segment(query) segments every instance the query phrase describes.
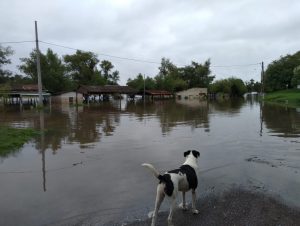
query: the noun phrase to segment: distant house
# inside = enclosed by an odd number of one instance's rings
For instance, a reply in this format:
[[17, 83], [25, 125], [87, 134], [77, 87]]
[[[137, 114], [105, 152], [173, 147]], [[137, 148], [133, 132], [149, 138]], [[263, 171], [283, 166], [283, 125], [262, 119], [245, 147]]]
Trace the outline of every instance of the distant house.
[[300, 85], [297, 85], [297, 89], [300, 89]]
[[[166, 99], [173, 98], [173, 94], [171, 92], [163, 90], [145, 90], [145, 94], [148, 98], [155, 99]], [[143, 96], [144, 95], [144, 91], [141, 91], [136, 94], [141, 95]]]
[[134, 96], [137, 92], [136, 90], [128, 86], [110, 85], [100, 86], [96, 86], [80, 85], [78, 89], [77, 90], [78, 93], [82, 93], [83, 94], [84, 102], [88, 103], [91, 101], [95, 102], [103, 100], [109, 100], [110, 95], [120, 99], [122, 94], [126, 94], [128, 96]]
[[92, 95], [104, 95], [123, 94], [135, 94], [137, 91], [128, 86], [111, 85], [99, 86], [94, 86], [80, 85], [77, 91], [87, 96]]
[[76, 92], [72, 91], [73, 92], [63, 92], [56, 94], [52, 96], [52, 103], [55, 104], [82, 104], [83, 102], [83, 94], [81, 93]]
[[207, 96], [207, 88], [193, 88], [179, 92], [176, 93], [177, 100], [178, 99], [205, 99]]
[[[16, 84], [6, 88], [7, 89], [2, 89], [0, 94], [3, 96], [3, 103], [6, 104], [12, 105], [16, 104], [23, 105], [25, 104], [34, 105], [38, 104], [39, 100], [39, 96], [38, 85], [34, 84]], [[43, 102], [45, 103], [49, 102], [49, 100], [51, 97], [50, 93], [46, 92], [48, 91], [44, 89], [42, 90], [42, 94]]]

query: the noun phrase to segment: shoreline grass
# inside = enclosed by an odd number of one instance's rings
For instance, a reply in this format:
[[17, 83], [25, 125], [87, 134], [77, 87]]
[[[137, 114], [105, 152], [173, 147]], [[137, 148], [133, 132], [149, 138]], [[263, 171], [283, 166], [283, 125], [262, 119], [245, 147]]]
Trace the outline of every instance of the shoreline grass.
[[264, 96], [263, 100], [266, 102], [273, 103], [284, 106], [297, 108], [300, 107], [300, 89], [292, 89], [288, 90], [283, 90], [270, 93], [268, 93]]
[[39, 133], [33, 129], [29, 128], [21, 128], [23, 129], [17, 128], [13, 128], [4, 126], [0, 126], [0, 157], [4, 157], [8, 156], [8, 155], [16, 152], [28, 141], [35, 136], [37, 136]]

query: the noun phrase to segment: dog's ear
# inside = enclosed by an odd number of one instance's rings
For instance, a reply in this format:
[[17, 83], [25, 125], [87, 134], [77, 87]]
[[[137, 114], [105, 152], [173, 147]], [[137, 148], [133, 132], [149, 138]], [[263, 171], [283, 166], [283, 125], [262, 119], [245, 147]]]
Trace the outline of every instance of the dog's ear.
[[189, 150], [184, 152], [184, 157], [188, 156], [189, 155], [191, 151]]
[[192, 152], [195, 158], [198, 158], [200, 156], [200, 152], [196, 151], [197, 150], [192, 150]]

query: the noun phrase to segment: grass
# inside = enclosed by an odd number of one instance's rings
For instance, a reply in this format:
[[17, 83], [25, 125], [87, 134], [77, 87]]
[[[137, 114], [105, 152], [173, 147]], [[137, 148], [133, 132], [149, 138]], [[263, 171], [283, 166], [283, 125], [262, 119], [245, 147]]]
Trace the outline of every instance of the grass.
[[8, 156], [8, 155], [16, 152], [28, 141], [33, 137], [38, 135], [38, 132], [33, 129], [29, 128], [20, 129], [0, 126], [0, 157], [4, 157]]
[[264, 101], [286, 106], [291, 107], [300, 107], [300, 89], [291, 89], [289, 90], [283, 90], [270, 93], [266, 94], [265, 98], [264, 96]]

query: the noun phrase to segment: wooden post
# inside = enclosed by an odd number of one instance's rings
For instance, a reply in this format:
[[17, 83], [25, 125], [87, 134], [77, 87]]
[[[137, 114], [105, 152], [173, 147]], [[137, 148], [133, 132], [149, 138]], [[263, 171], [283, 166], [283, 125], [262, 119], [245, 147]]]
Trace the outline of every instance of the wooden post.
[[264, 62], [262, 62], [261, 65], [262, 69], [261, 67], [261, 94], [263, 94], [264, 90]]
[[40, 63], [40, 55], [38, 39], [37, 22], [36, 20], [35, 22], [35, 29], [36, 43], [37, 65], [38, 82], [39, 101], [39, 105], [41, 106], [43, 105], [42, 88], [41, 70]]

